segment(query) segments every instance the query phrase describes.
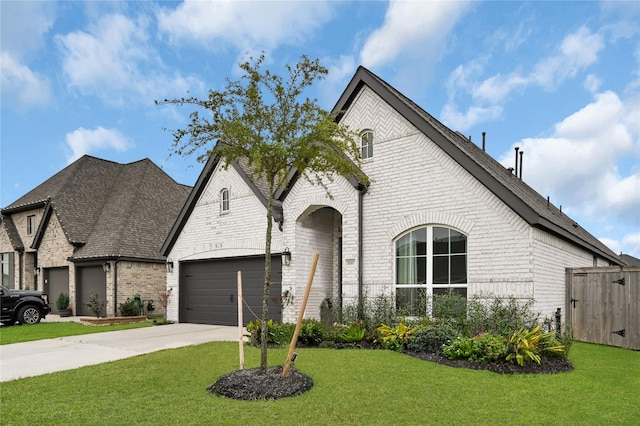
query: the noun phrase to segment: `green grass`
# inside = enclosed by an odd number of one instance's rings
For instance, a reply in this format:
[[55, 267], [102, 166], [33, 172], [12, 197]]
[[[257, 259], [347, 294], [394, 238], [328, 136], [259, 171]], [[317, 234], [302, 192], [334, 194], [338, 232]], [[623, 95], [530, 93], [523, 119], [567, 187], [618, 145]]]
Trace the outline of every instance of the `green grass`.
[[62, 337], [67, 336], [87, 334], [128, 329], [151, 326], [153, 324], [149, 321], [144, 322], [114, 325], [94, 326], [86, 325], [76, 322], [42, 322], [38, 324], [6, 327], [0, 328], [0, 345], [26, 342], [30, 341]]
[[[315, 384], [311, 391], [296, 397], [272, 401], [237, 401], [211, 395], [205, 391], [220, 375], [238, 368], [237, 343], [210, 343], [201, 345], [163, 351], [110, 363], [4, 383], [0, 386], [1, 424], [68, 424], [107, 425], [115, 424], [194, 425], [206, 424], [315, 425], [354, 424], [358, 425], [387, 424], [410, 425], [437, 424], [455, 425], [484, 424], [637, 424], [637, 391], [640, 387], [640, 353], [618, 348], [574, 342], [570, 355], [575, 371], [553, 375], [499, 375], [492, 372], [450, 368], [389, 351], [312, 349], [299, 349], [295, 367], [314, 379]], [[287, 349], [276, 349], [269, 352], [270, 365], [283, 364]], [[247, 368], [259, 365], [259, 350], [246, 347]]]

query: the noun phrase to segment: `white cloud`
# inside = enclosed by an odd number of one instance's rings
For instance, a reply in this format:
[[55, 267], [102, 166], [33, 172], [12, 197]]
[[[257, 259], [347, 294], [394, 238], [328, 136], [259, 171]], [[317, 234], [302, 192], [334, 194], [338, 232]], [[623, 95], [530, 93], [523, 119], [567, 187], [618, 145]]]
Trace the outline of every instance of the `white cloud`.
[[360, 54], [361, 63], [367, 67], [374, 67], [388, 64], [400, 56], [425, 55], [425, 48], [420, 48], [428, 44], [430, 52], [438, 51], [439, 46], [469, 6], [468, 2], [442, 2], [400, 1], [392, 0], [386, 13], [383, 25], [372, 33], [365, 43]]
[[586, 90], [591, 93], [594, 94], [598, 91], [602, 83], [600, 79], [596, 76], [592, 74], [589, 74], [585, 79], [583, 84]]
[[[638, 126], [630, 125], [629, 117], [639, 115], [638, 104], [622, 102], [614, 92], [605, 92], [595, 96], [593, 102], [556, 124], [554, 134], [547, 138], [528, 138], [515, 144], [525, 151], [523, 179], [543, 195], [549, 195], [555, 205], [561, 204], [567, 213], [580, 215], [595, 220], [612, 218], [638, 227], [640, 200], [640, 171], [637, 167], [623, 174], [619, 165], [629, 157], [638, 155]], [[506, 166], [513, 166], [513, 149], [501, 156], [500, 162]]]
[[323, 61], [329, 72], [326, 78], [318, 84], [320, 95], [320, 103], [325, 105], [325, 109], [330, 110], [335, 104], [344, 90], [349, 80], [355, 72], [356, 68], [355, 60], [353, 56], [344, 55], [336, 59], [327, 58]]
[[2, 104], [21, 109], [32, 107], [42, 107], [48, 105], [52, 98], [50, 83], [46, 77], [34, 72], [25, 65], [18, 62], [10, 53], [2, 52], [0, 63], [0, 74], [2, 90]]
[[154, 100], [177, 94], [181, 95], [194, 86], [200, 89], [202, 85], [197, 79], [183, 76], [179, 73], [163, 73], [164, 66], [149, 41], [148, 34], [149, 21], [144, 17], [134, 20], [119, 14], [103, 16], [88, 32], [78, 31], [57, 37], [58, 46], [63, 55], [62, 64], [70, 88], [74, 89], [85, 95], [92, 94], [98, 97], [105, 103], [118, 106], [129, 104], [142, 104], [151, 105]]
[[308, 36], [330, 19], [333, 5], [329, 2], [317, 1], [261, 1], [257, 2], [231, 1], [214, 1], [186, 0], [175, 9], [163, 8], [157, 12], [159, 31], [168, 34], [170, 39], [176, 43], [196, 40], [212, 50], [219, 46], [214, 41], [219, 40], [243, 50], [272, 49], [281, 44], [299, 44]]
[[9, 52], [13, 57], [22, 59], [32, 52], [44, 46], [44, 36], [52, 27], [54, 20], [55, 3], [51, 2], [21, 1], [2, 1], [2, 7], [0, 31], [2, 42], [2, 53]]
[[133, 147], [133, 143], [117, 130], [113, 129], [108, 129], [98, 126], [95, 130], [80, 128], [66, 135], [66, 143], [71, 151], [67, 159], [68, 163], [71, 163], [82, 156], [96, 151], [107, 150], [114, 150], [118, 152], [123, 152]]
[[474, 106], [470, 108], [464, 113], [459, 112], [452, 104], [447, 104], [443, 109], [440, 117], [442, 121], [447, 123], [455, 129], [468, 129], [479, 123], [494, 120], [501, 116], [503, 111], [502, 107], [494, 105], [486, 108]]
[[601, 35], [591, 33], [587, 28], [583, 26], [573, 33], [565, 37], [560, 46], [557, 53], [539, 62], [534, 68], [534, 72], [527, 78], [531, 83], [539, 85], [546, 89], [550, 90], [554, 88], [563, 81], [574, 76], [580, 71], [597, 61], [599, 53], [604, 47], [604, 41]]
[[622, 244], [622, 248], [620, 251], [624, 253], [629, 254], [637, 258], [640, 258], [640, 231], [635, 233], [628, 234], [623, 237]]
[[[456, 118], [462, 118], [470, 116], [479, 116], [473, 111], [481, 111], [485, 110], [494, 111], [493, 107], [508, 100], [514, 92], [533, 86], [540, 87], [546, 90], [553, 90], [564, 81], [575, 76], [580, 72], [598, 60], [598, 56], [604, 47], [603, 37], [597, 33], [593, 33], [583, 25], [575, 32], [567, 35], [558, 46], [554, 53], [547, 57], [540, 58], [529, 73], [525, 73], [520, 70], [515, 70], [509, 73], [498, 73], [483, 80], [479, 80], [488, 58], [475, 60], [466, 65], [460, 65], [451, 73], [448, 79], [448, 88], [449, 100], [443, 111], [452, 121], [445, 121], [449, 125], [464, 130], [468, 129], [468, 125], [477, 124], [482, 121], [463, 120], [456, 121]], [[469, 95], [474, 103], [465, 114], [456, 110], [456, 97]], [[592, 75], [585, 80], [585, 84], [593, 93], [598, 89], [599, 81]], [[499, 117], [487, 113], [481, 120], [485, 121]]]

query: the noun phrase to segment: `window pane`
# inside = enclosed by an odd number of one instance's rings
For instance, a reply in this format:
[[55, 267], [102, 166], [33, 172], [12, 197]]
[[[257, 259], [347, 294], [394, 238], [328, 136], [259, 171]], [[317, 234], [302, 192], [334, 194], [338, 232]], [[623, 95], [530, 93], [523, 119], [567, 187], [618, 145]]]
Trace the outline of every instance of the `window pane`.
[[457, 294], [465, 298], [467, 298], [467, 288], [442, 287], [438, 288], [434, 287], [433, 290], [433, 296], [435, 297], [445, 295], [450, 293], [448, 292], [454, 292], [452, 293]]
[[434, 254], [449, 254], [449, 228], [433, 227], [433, 246]]
[[418, 255], [427, 255], [427, 235], [426, 228], [422, 228], [416, 230], [411, 233], [416, 248], [415, 253]]
[[402, 315], [417, 316], [424, 316], [426, 313], [426, 288], [398, 288], [396, 291], [396, 308]]
[[427, 261], [426, 257], [415, 257], [416, 263], [416, 278], [418, 280], [414, 283], [423, 284], [427, 284]]
[[397, 258], [396, 263], [397, 284], [416, 284], [417, 280], [417, 266], [414, 258], [408, 257], [404, 257], [402, 258]]
[[433, 284], [449, 284], [449, 256], [433, 256]]
[[466, 236], [456, 231], [452, 230], [450, 231], [451, 253], [466, 253]]
[[400, 238], [396, 243], [396, 256], [409, 256], [410, 254], [410, 238], [411, 234], [409, 233]]
[[451, 257], [451, 284], [458, 284], [467, 282], [466, 268], [466, 255], [456, 255]]

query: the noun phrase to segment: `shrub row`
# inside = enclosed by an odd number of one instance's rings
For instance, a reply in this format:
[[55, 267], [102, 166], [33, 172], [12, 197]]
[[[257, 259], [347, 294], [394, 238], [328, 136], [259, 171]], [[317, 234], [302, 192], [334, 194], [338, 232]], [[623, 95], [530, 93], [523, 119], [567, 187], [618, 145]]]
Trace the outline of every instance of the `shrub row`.
[[[540, 315], [532, 311], [533, 302], [529, 300], [521, 301], [514, 298], [486, 297], [474, 297], [468, 301], [454, 293], [434, 297], [432, 318], [409, 319], [401, 317], [388, 297], [379, 296], [363, 306], [348, 306], [340, 312], [332, 312], [329, 318], [341, 320], [332, 324], [308, 318], [302, 322], [298, 338], [298, 346], [329, 346], [337, 344], [357, 344], [363, 341], [389, 350], [442, 355], [450, 359], [463, 359], [476, 362], [510, 361], [522, 365], [529, 362], [540, 363], [541, 357], [566, 356], [570, 346], [569, 333], [557, 334], [553, 331], [543, 332], [540, 323]], [[295, 329], [295, 324], [285, 324], [268, 321], [268, 341], [269, 345], [286, 345], [290, 343]], [[250, 323], [247, 328], [251, 345], [260, 346], [262, 326], [257, 320]]]

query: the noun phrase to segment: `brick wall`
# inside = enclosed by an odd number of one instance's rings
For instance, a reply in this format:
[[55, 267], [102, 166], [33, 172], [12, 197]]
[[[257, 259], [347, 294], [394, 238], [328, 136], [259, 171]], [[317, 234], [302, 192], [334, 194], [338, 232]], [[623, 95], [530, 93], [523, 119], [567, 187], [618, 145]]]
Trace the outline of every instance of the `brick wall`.
[[[167, 277], [166, 267], [164, 263], [148, 263], [129, 261], [119, 261], [117, 265], [118, 280], [117, 287], [117, 298], [116, 305], [119, 315], [119, 305], [135, 295], [139, 295], [145, 302], [144, 310], [146, 315], [155, 314], [164, 314], [164, 309], [160, 302], [159, 292], [165, 290]], [[152, 312], [147, 312], [147, 300], [153, 300], [155, 305], [155, 310]], [[107, 296], [108, 300], [113, 300], [113, 286], [110, 286], [108, 281], [108, 292]], [[109, 275], [113, 275], [114, 270], [113, 265]], [[113, 306], [106, 312], [113, 313]], [[109, 288], [111, 288], [111, 294], [109, 294]]]

